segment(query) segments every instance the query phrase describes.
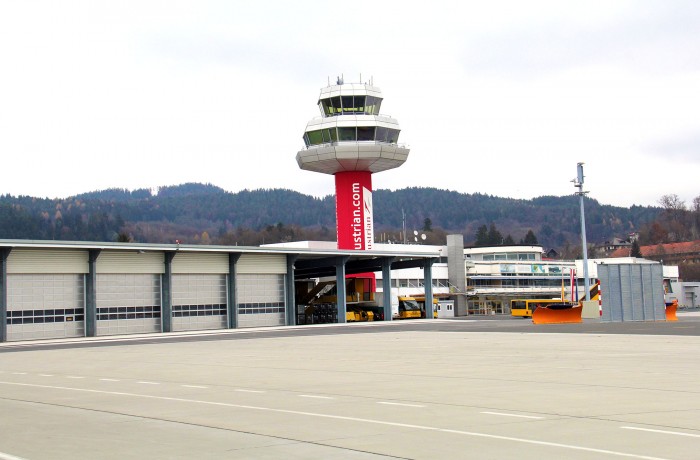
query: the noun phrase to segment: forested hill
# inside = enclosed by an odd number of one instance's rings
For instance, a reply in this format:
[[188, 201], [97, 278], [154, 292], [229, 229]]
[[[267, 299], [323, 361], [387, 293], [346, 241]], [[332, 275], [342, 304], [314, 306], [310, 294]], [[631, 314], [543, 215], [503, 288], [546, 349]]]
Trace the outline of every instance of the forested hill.
[[[258, 244], [261, 233], [270, 242], [294, 239], [335, 239], [335, 205], [333, 196], [318, 198], [283, 189], [265, 189], [232, 193], [208, 184], [185, 184], [158, 188], [156, 194], [147, 189], [133, 190], [112, 189], [82, 194], [64, 199], [47, 199], [22, 196], [0, 196], [0, 239], [39, 239], [112, 241], [127, 237], [139, 242], [171, 242], [177, 239], [189, 243]], [[467, 244], [471, 243], [479, 226], [494, 223], [503, 235], [511, 235], [517, 242], [532, 228], [541, 244], [552, 248], [578, 241], [580, 229], [578, 198], [574, 196], [554, 197], [541, 197], [530, 200], [511, 199], [479, 194], [467, 194], [430, 188], [408, 188], [396, 191], [376, 190], [373, 195], [375, 225], [378, 236], [395, 234], [402, 226], [402, 210], [405, 214], [407, 230], [422, 230], [426, 225], [450, 233], [463, 233]], [[624, 236], [658, 217], [661, 208], [635, 206], [626, 208], [603, 205], [594, 200], [586, 199], [587, 236], [590, 242], [609, 240], [614, 236]]]

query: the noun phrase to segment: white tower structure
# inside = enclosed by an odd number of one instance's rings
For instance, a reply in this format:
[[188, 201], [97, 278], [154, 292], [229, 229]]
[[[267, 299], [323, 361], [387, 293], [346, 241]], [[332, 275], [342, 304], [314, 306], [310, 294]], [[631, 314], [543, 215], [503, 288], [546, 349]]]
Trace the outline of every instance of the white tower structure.
[[380, 89], [367, 83], [355, 83], [345, 84], [340, 77], [336, 84], [322, 89], [318, 101], [321, 117], [313, 118], [307, 125], [304, 135], [305, 148], [297, 153], [296, 159], [300, 169], [334, 175], [336, 186], [336, 205], [338, 249], [371, 249], [373, 244], [373, 224], [371, 195], [372, 189], [371, 174], [399, 167], [407, 160], [409, 149], [398, 143], [400, 129], [397, 120], [379, 113], [383, 98]]

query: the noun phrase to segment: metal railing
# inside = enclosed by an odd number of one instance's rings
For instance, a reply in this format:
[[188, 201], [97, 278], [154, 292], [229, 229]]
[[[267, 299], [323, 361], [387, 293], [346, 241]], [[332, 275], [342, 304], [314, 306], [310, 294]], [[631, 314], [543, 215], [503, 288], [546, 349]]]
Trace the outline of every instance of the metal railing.
[[307, 150], [315, 148], [332, 146], [336, 146], [340, 144], [347, 143], [356, 143], [364, 145], [390, 145], [398, 147], [398, 148], [407, 149], [409, 148], [408, 144], [402, 143], [395, 143], [380, 141], [366, 141], [350, 140], [342, 141], [326, 142], [319, 144], [314, 144], [307, 146], [305, 145], [301, 150]]

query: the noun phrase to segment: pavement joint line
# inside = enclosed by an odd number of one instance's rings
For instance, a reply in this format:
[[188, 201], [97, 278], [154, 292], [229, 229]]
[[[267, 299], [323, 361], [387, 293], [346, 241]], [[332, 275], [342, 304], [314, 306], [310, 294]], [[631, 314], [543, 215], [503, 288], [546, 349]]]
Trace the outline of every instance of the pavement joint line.
[[143, 381], [139, 381], [136, 383], [143, 384], [154, 385], [158, 385], [161, 383], [157, 382]]
[[399, 406], [408, 407], [423, 408], [426, 406], [417, 404], [400, 403], [394, 402], [378, 401], [377, 404], [382, 404], [386, 405]]
[[190, 388], [209, 389], [208, 388], [207, 386], [197, 385], [193, 385], [184, 384], [180, 385], [183, 387]]
[[645, 428], [628, 426], [622, 426], [619, 428], [623, 429], [639, 431], [650, 432], [655, 433], [666, 434], [689, 437], [700, 438], [700, 434], [696, 434], [663, 430]]
[[483, 414], [502, 416], [514, 417], [532, 419], [544, 419], [544, 417], [534, 416], [530, 416], [517, 414], [507, 413], [497, 412], [485, 411], [480, 412]]
[[322, 399], [335, 399], [335, 398], [327, 396], [316, 395], [312, 395], [300, 394], [299, 397], [309, 398]]
[[265, 391], [261, 390], [240, 389], [235, 389], [234, 391], [240, 392], [253, 393], [265, 393]]
[[168, 401], [252, 410], [264, 412], [277, 413], [347, 421], [425, 431], [447, 433], [503, 441], [507, 441], [526, 444], [557, 448], [644, 460], [670, 460], [664, 458], [589, 447], [523, 438], [442, 428], [423, 425], [419, 425], [340, 415], [318, 413], [294, 410], [236, 404], [230, 403], [161, 396], [132, 393], [79, 388], [23, 383], [0, 381], [0, 385], [19, 386], [34, 388], [40, 388], [101, 394]]

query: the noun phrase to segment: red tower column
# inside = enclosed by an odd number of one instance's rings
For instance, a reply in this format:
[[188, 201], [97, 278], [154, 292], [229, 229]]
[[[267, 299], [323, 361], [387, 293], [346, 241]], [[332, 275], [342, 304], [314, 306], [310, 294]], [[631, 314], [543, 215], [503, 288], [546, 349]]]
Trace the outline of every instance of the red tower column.
[[336, 198], [337, 249], [352, 250], [369, 250], [373, 248], [373, 223], [371, 171], [344, 171], [335, 174]]

